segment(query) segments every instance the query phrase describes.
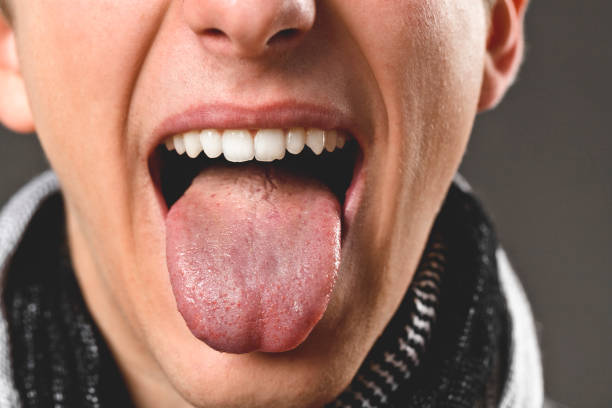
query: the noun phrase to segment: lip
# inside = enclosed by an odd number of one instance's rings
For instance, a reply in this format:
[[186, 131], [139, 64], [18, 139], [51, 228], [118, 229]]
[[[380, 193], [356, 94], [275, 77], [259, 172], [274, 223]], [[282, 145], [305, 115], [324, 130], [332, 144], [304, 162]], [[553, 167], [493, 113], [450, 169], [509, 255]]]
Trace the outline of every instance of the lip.
[[363, 153], [367, 144], [363, 133], [361, 133], [356, 125], [356, 120], [342, 110], [332, 107], [293, 101], [283, 101], [263, 105], [246, 107], [230, 104], [206, 104], [195, 106], [177, 114], [171, 115], [154, 128], [146, 150], [146, 157], [150, 156], [156, 147], [161, 144], [169, 136], [186, 132], [191, 130], [208, 129], [238, 129], [308, 127], [340, 130], [346, 132], [355, 138]]
[[[230, 104], [205, 104], [193, 107], [180, 113], [169, 116], [154, 128], [146, 148], [147, 158], [151, 158], [155, 149], [169, 136], [197, 129], [236, 129], [310, 127], [324, 129], [333, 129], [346, 132], [358, 143], [360, 152], [356, 160], [352, 181], [346, 193], [344, 206], [342, 210], [343, 220], [342, 236], [344, 237], [355, 216], [363, 191], [365, 176], [366, 148], [368, 144], [363, 128], [357, 126], [357, 120], [339, 109], [309, 103], [286, 101], [251, 107], [247, 107]], [[167, 217], [168, 209], [164, 199], [159, 190], [155, 188], [163, 219]]]

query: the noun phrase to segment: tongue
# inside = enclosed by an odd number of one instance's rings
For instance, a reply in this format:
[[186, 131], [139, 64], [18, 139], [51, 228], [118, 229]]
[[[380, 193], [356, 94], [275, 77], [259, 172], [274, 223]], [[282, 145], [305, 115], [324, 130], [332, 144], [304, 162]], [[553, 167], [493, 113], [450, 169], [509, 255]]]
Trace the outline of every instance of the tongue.
[[249, 165], [233, 167], [211, 167], [202, 171], [183, 195], [171, 208], [167, 217], [167, 261], [171, 284], [179, 311], [193, 334], [211, 347], [221, 352], [244, 353], [253, 351], [280, 352], [295, 348], [306, 338], [325, 311], [338, 269], [340, 252], [340, 210], [338, 200], [326, 186], [312, 178], [296, 175], [272, 166]]

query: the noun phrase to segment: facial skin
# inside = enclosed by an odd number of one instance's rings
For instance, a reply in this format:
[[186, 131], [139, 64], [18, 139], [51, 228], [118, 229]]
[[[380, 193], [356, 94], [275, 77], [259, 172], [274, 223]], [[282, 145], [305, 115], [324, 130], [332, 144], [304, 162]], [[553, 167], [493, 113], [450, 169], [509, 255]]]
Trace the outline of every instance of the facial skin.
[[[482, 1], [420, 0], [390, 1], [375, 0], [281, 1], [59, 0], [10, 3], [11, 23], [1, 23], [0, 120], [17, 131], [36, 130], [49, 161], [59, 177], [65, 199], [72, 260], [88, 306], [115, 354], [135, 401], [142, 406], [321, 406], [345, 388], [400, 302], [410, 282], [432, 224], [465, 149], [476, 113], [498, 103], [521, 61], [523, 0], [499, 0], [490, 17], [488, 7]], [[237, 355], [216, 352], [191, 334], [177, 310], [166, 269], [164, 212], [160, 206], [146, 161], [158, 142], [151, 137], [166, 118], [201, 104], [220, 103], [252, 108], [292, 102], [314, 103], [343, 111], [362, 135], [365, 183], [354, 222], [343, 241], [339, 277], [325, 315], [305, 342], [294, 350], [277, 354], [253, 353]], [[298, 36], [268, 44], [268, 40], [282, 29], [295, 29]]]

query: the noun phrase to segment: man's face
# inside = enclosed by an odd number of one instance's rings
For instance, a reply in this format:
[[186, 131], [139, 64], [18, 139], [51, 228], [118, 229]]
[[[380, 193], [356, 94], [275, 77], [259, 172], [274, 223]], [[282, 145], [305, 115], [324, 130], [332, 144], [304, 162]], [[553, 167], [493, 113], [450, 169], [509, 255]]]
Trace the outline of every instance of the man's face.
[[[464, 151], [478, 105], [486, 46], [487, 17], [483, 1], [420, 0], [386, 1], [379, 0], [323, 1], [281, 1], [58, 0], [13, 3], [13, 14], [20, 64], [41, 143], [60, 180], [66, 201], [70, 244], [77, 274], [88, 304], [114, 352], [130, 386], [169, 383], [185, 400], [199, 406], [282, 406], [322, 404], [345, 387], [398, 305], [410, 281], [434, 219]], [[189, 130], [282, 128], [296, 127], [334, 129], [347, 134], [357, 153], [330, 167], [348, 175], [349, 189], [329, 190], [327, 175], [315, 180], [317, 160], [337, 160], [330, 154], [295, 161], [299, 176], [278, 165], [227, 166], [200, 155], [196, 160], [163, 151], [164, 138]], [[287, 317], [281, 295], [314, 305], [303, 326]], [[189, 198], [180, 184], [189, 160], [208, 168]], [[244, 329], [255, 313], [270, 321], [272, 315], [286, 323], [286, 331], [262, 328]], [[240, 324], [234, 330], [201, 317], [224, 317], [207, 302], [219, 301]], [[315, 275], [311, 283], [294, 271], [284, 280], [280, 266], [266, 270], [266, 256]], [[215, 346], [210, 327], [229, 332], [245, 354], [221, 353], [210, 347], [232, 352], [233, 342], [224, 337]], [[221, 282], [213, 273], [221, 273], [224, 280], [238, 280], [236, 269], [247, 267], [258, 284]], [[161, 177], [178, 193], [176, 204], [162, 190]], [[269, 207], [252, 201], [265, 199], [266, 182], [272, 184]], [[179, 275], [198, 261], [209, 269]], [[235, 259], [241, 244], [253, 262]], [[221, 298], [233, 290], [240, 291], [234, 304]], [[198, 235], [188, 223], [215, 233]], [[189, 278], [193, 285], [211, 285], [190, 293]], [[207, 192], [228, 194], [213, 200]], [[293, 290], [291, 282], [309, 287]], [[310, 212], [306, 204], [323, 208]], [[244, 234], [252, 239], [237, 244]]]

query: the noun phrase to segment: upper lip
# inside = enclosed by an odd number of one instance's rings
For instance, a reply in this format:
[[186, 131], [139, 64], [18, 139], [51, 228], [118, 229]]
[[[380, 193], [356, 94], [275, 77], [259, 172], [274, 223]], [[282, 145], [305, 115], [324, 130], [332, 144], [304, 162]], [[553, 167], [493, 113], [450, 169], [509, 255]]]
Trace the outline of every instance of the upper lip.
[[345, 112], [337, 108], [309, 103], [289, 101], [248, 107], [229, 104], [202, 104], [170, 116], [163, 120], [154, 130], [147, 151], [148, 155], [169, 136], [192, 130], [209, 129], [246, 129], [306, 127], [342, 130], [354, 137], [363, 150], [365, 141], [356, 127], [353, 118]]

